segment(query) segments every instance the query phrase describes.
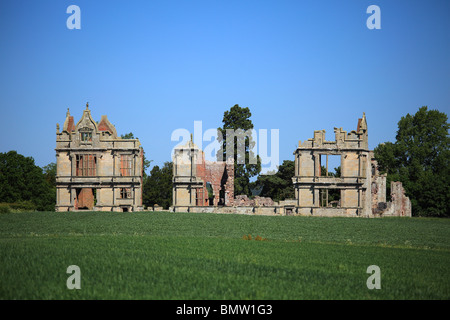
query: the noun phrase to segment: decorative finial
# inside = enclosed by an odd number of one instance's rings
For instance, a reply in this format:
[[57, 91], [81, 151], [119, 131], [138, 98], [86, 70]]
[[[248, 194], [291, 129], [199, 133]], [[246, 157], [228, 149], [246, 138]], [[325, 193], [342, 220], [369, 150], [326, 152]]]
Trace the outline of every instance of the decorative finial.
[[193, 142], [193, 134], [191, 132], [190, 136], [191, 138], [191, 142]]
[[59, 135], [60, 131], [60, 127], [58, 122], [56, 125], [56, 131]]
[[86, 109], [87, 111], [89, 107], [89, 103], [87, 101], [86, 105]]
[[67, 108], [66, 117], [69, 117], [70, 115], [69, 108]]

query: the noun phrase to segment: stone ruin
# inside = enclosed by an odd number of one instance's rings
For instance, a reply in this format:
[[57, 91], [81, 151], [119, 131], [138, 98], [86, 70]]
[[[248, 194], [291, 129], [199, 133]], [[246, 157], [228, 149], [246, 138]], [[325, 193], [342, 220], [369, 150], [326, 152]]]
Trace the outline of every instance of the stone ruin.
[[238, 206], [265, 206], [263, 207], [270, 206], [274, 206], [274, 201], [269, 197], [264, 197], [256, 196], [251, 199], [246, 195], [237, 195], [234, 200], [234, 204]]
[[377, 205], [373, 204], [372, 209], [372, 214], [375, 216], [401, 216], [412, 217], [412, 211], [411, 202], [409, 198], [405, 195], [405, 191], [403, 187], [401, 182], [397, 181], [396, 182], [392, 181], [391, 184], [391, 202], [378, 202]]
[[250, 199], [245, 195], [234, 195], [234, 164], [233, 159], [217, 162], [205, 161], [205, 156], [203, 151], [198, 148], [198, 146], [193, 143], [192, 139], [183, 146], [179, 146], [174, 149], [173, 162], [173, 206], [168, 210], [176, 212], [207, 212], [252, 214], [256, 213], [263, 214], [285, 214], [285, 207], [292, 209], [294, 205], [291, 203], [283, 202], [282, 204], [275, 202], [271, 199], [257, 196]]
[[186, 145], [175, 148], [173, 160], [173, 203], [175, 208], [179, 211], [187, 210], [191, 207], [222, 206], [232, 206], [234, 202], [234, 165], [233, 161], [217, 162], [206, 161], [204, 152], [197, 147], [191, 139]]
[[[173, 180], [173, 205], [169, 211], [233, 213], [281, 215], [328, 216], [359, 216], [364, 217], [387, 216], [411, 216], [411, 203], [400, 182], [391, 182], [391, 201], [386, 203], [386, 174], [380, 174], [374, 154], [368, 147], [368, 131], [366, 118], [364, 113], [362, 118], [358, 119], [357, 129], [348, 133], [341, 128], [334, 128], [335, 140], [330, 142], [325, 139], [325, 130], [314, 131], [314, 137], [300, 143], [294, 153], [295, 159], [295, 173], [292, 179], [295, 191], [295, 199], [276, 202], [269, 198], [259, 197], [248, 198], [244, 195], [234, 195], [234, 164], [232, 160], [227, 162], [211, 162], [205, 161], [203, 152], [191, 140], [184, 146], [177, 147], [174, 151], [173, 160], [174, 165]], [[340, 174], [329, 172], [329, 156], [339, 159]]]
[[138, 139], [123, 139], [118, 135], [115, 127], [109, 121], [106, 115], [102, 116], [99, 122], [94, 121], [87, 104], [80, 120], [76, 124], [68, 109], [66, 114], [66, 118], [61, 133], [58, 123], [56, 134], [56, 193], [57, 197], [55, 211], [75, 211], [82, 210], [127, 212], [134, 211], [142, 211], [143, 157], [143, 149]]
[[[348, 133], [340, 128], [334, 128], [335, 140], [330, 142], [325, 139], [325, 130], [315, 130], [313, 138], [300, 143], [294, 153], [295, 159], [295, 172], [292, 180], [295, 191], [295, 198], [278, 202], [266, 197], [250, 197], [234, 194], [234, 159], [220, 162], [205, 161], [205, 154], [190, 140], [186, 145], [175, 148], [173, 158], [173, 205], [169, 211], [259, 214], [278, 215], [355, 216], [371, 217], [380, 216], [411, 216], [411, 203], [400, 182], [391, 182], [391, 201], [386, 201], [386, 175], [379, 172], [377, 162], [372, 151], [368, 149], [368, 131], [365, 114], [358, 120], [357, 129]], [[56, 186], [57, 192], [56, 211], [94, 210], [103, 211], [142, 211], [143, 150], [138, 139], [122, 139], [105, 115], [99, 122], [93, 120], [87, 104], [81, 119], [76, 123], [68, 110], [62, 131], [57, 124], [56, 141], [56, 153], [57, 161]], [[329, 157], [338, 157], [340, 164], [340, 175], [329, 172]], [[153, 211], [161, 211], [162, 207], [155, 205]]]
[[[335, 141], [326, 141], [325, 136], [325, 130], [314, 131], [314, 138], [300, 143], [295, 153], [295, 175], [293, 179], [296, 201], [296, 213], [302, 215], [339, 216], [363, 216], [367, 217], [379, 215], [411, 216], [410, 201], [405, 195], [401, 183], [392, 183], [393, 197], [394, 201], [386, 204], [386, 175], [379, 174], [377, 162], [372, 151], [368, 149], [368, 131], [366, 118], [364, 113], [362, 118], [358, 119], [357, 129], [348, 133], [340, 128], [334, 128]], [[339, 160], [340, 174], [328, 174], [328, 160], [332, 155]], [[334, 201], [328, 201], [332, 193]]]

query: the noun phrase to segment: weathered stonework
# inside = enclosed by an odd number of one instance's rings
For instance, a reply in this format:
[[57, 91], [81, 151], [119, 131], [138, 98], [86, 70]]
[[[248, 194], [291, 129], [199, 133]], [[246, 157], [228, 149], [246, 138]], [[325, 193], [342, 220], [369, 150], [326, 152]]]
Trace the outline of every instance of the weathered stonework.
[[57, 167], [56, 180], [57, 194], [56, 211], [92, 210], [97, 211], [142, 211], [143, 150], [138, 139], [123, 139], [117, 136], [117, 132], [115, 128], [108, 120], [106, 116], [102, 116], [99, 124], [93, 120], [87, 104], [79, 123], [75, 124], [73, 117], [67, 112], [62, 132], [59, 132], [59, 125], [57, 125], [56, 140], [56, 149]]
[[[357, 130], [348, 133], [340, 128], [335, 128], [335, 141], [325, 141], [325, 130], [314, 131], [314, 138], [299, 144], [298, 149], [294, 152], [295, 158], [295, 175], [293, 179], [296, 201], [295, 213], [299, 215], [340, 216], [357, 216], [370, 217], [378, 215], [408, 215], [408, 207], [409, 199], [405, 198], [402, 186], [397, 187], [395, 195], [399, 199], [389, 212], [385, 210], [392, 205], [386, 203], [386, 176], [379, 173], [377, 163], [373, 155], [373, 151], [368, 150], [368, 134], [366, 117], [364, 113], [362, 118], [358, 120]], [[328, 159], [330, 155], [339, 156], [340, 162], [340, 176], [328, 175]], [[329, 196], [332, 192], [339, 200], [329, 201]], [[327, 167], [324, 175], [322, 166]], [[321, 162], [326, 158], [326, 163]]]
[[403, 187], [401, 182], [397, 181], [395, 182], [391, 182], [391, 201], [393, 209], [389, 212], [385, 213], [385, 215], [402, 216], [406, 216], [411, 217], [412, 215], [411, 202], [409, 198], [405, 196], [405, 191]]
[[[299, 144], [298, 149], [294, 152], [295, 158], [295, 175], [293, 179], [296, 201], [296, 213], [302, 215], [325, 215], [368, 216], [370, 207], [370, 193], [367, 193], [367, 186], [370, 182], [370, 177], [368, 173], [370, 165], [370, 154], [368, 147], [367, 125], [365, 115], [363, 115], [363, 119], [359, 119], [357, 130], [348, 133], [340, 128], [335, 128], [335, 141], [325, 141], [325, 130], [314, 131], [314, 138]], [[328, 175], [328, 155], [336, 155], [340, 157], [341, 176], [337, 177]], [[328, 200], [328, 196], [331, 189], [340, 196], [338, 202], [331, 206]], [[326, 166], [326, 174], [322, 173], [321, 166]], [[327, 163], [321, 163], [325, 157]]]
[[254, 206], [256, 207], [261, 206], [266, 207], [273, 206], [275, 205], [274, 201], [271, 198], [267, 197], [262, 197], [256, 196], [251, 199], [249, 198], [245, 195], [239, 195], [235, 197], [234, 204], [237, 206]]
[[379, 202], [377, 207], [373, 209], [374, 216], [393, 216], [412, 217], [411, 200], [405, 195], [405, 191], [403, 187], [401, 182], [397, 181], [396, 182], [392, 181], [391, 184], [391, 201], [386, 203], [387, 202]]
[[[386, 174], [381, 174], [373, 152], [368, 147], [368, 131], [365, 113], [362, 118], [358, 120], [357, 129], [348, 133], [341, 128], [334, 128], [335, 140], [330, 142], [325, 139], [325, 130], [314, 131], [314, 138], [299, 143], [295, 153], [295, 173], [292, 179], [295, 190], [295, 199], [276, 202], [266, 197], [252, 197], [251, 199], [244, 195], [234, 196], [234, 163], [205, 161], [203, 152], [191, 140], [184, 146], [176, 148], [174, 153], [173, 192], [173, 206], [169, 211], [231, 213], [273, 215], [298, 215], [364, 217], [387, 216], [411, 216], [411, 205], [400, 183], [394, 181], [391, 186], [391, 202], [386, 202]], [[329, 156], [336, 156], [340, 161], [340, 174], [329, 174]], [[211, 198], [207, 197], [209, 185]]]
[[191, 140], [186, 145], [175, 148], [173, 158], [173, 207], [175, 211], [188, 211], [187, 207], [199, 206], [197, 207], [214, 206], [229, 206], [233, 204], [234, 198], [234, 163], [230, 160], [226, 162], [217, 162], [205, 161], [204, 153]]

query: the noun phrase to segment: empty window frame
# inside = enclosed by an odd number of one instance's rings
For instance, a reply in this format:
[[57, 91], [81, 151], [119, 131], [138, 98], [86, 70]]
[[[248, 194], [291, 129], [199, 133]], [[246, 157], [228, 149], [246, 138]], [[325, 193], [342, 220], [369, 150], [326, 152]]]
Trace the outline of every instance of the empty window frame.
[[131, 188], [121, 188], [120, 191], [120, 198], [123, 199], [131, 199], [132, 197], [131, 192]]
[[82, 142], [91, 142], [92, 140], [92, 132], [80, 132], [80, 137]]
[[121, 176], [132, 176], [132, 168], [133, 170], [132, 164], [133, 158], [131, 154], [123, 154], [122, 153], [120, 162], [121, 170], [120, 168]]
[[341, 207], [341, 190], [339, 189], [319, 189], [320, 202], [319, 205], [321, 207], [334, 207], [338, 208]]
[[320, 176], [324, 176], [325, 177], [329, 176], [334, 177], [340, 177], [341, 165], [341, 155], [321, 154], [320, 155]]
[[96, 155], [89, 154], [86, 154], [82, 155], [76, 155], [76, 176], [96, 176], [96, 167], [97, 159]]

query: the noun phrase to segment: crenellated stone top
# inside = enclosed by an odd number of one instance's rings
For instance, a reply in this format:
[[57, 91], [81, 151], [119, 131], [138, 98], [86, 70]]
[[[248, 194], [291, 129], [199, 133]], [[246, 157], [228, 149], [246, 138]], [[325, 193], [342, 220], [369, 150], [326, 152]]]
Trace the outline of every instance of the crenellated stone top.
[[[353, 130], [348, 133], [341, 128], [334, 127], [335, 141], [327, 141], [325, 137], [326, 131], [324, 130], [315, 130], [313, 138], [307, 140], [303, 142], [299, 141], [298, 145], [298, 149], [326, 149], [331, 150], [354, 149], [368, 149], [368, 145], [367, 122], [366, 117], [364, 112], [363, 117], [358, 120], [357, 131]], [[294, 154], [297, 152], [296, 150]]]

